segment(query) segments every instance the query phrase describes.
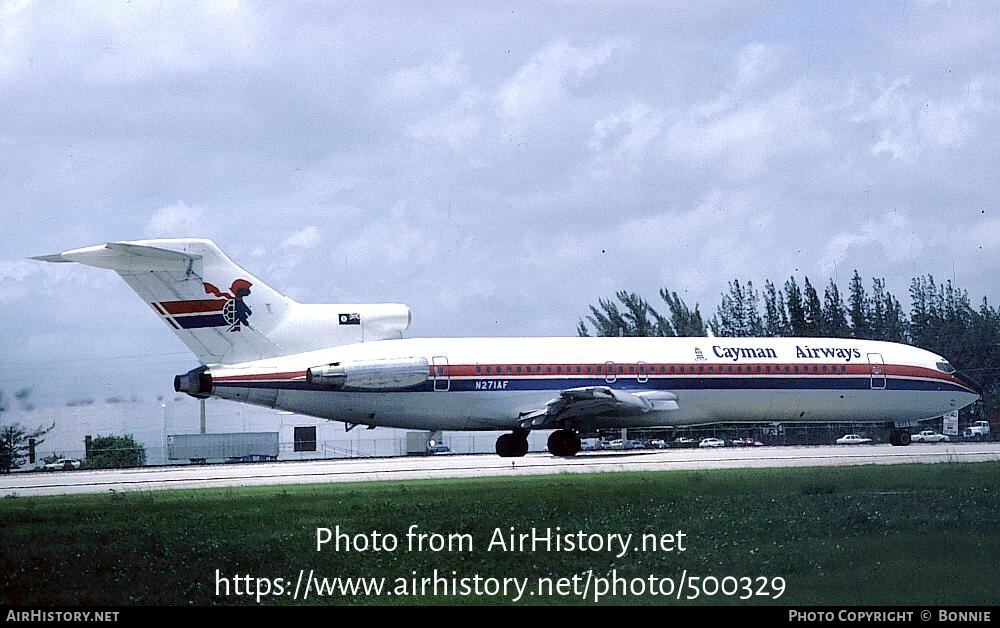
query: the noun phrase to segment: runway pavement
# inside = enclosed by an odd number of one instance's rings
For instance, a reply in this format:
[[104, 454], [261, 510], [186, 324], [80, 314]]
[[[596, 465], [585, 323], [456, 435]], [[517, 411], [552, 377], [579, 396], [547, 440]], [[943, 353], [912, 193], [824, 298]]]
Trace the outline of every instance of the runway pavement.
[[378, 458], [239, 464], [189, 465], [118, 470], [15, 473], [0, 477], [0, 496], [22, 496], [193, 488], [369, 481], [388, 481], [412, 479], [535, 475], [539, 474], [739, 468], [744, 467], [792, 467], [941, 462], [1000, 461], [1000, 443], [957, 443], [953, 444], [914, 444], [905, 448], [887, 445], [678, 449], [608, 452], [585, 452], [573, 458], [556, 458], [546, 453], [534, 453], [518, 459], [502, 458], [492, 455], [440, 455], [421, 457]]

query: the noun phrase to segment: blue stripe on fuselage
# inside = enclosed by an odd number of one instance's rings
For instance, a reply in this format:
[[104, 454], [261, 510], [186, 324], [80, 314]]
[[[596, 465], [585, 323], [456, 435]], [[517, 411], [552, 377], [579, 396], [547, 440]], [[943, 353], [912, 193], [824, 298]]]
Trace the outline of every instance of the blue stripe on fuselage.
[[[648, 381], [640, 383], [634, 379], [619, 378], [616, 382], [610, 384], [603, 378], [496, 378], [451, 379], [449, 391], [458, 392], [480, 392], [486, 394], [494, 392], [547, 390], [555, 392], [571, 388], [594, 386], [606, 386], [619, 390], [768, 390], [872, 390], [870, 377], [739, 377], [650, 377]], [[941, 391], [968, 392], [962, 387], [945, 381], [886, 377], [886, 391]], [[322, 390], [303, 381], [228, 381], [214, 383], [214, 387], [279, 389], [290, 390]], [[434, 392], [434, 380], [429, 380], [421, 385], [401, 390], [384, 392]], [[482, 382], [494, 382], [484, 386]]]

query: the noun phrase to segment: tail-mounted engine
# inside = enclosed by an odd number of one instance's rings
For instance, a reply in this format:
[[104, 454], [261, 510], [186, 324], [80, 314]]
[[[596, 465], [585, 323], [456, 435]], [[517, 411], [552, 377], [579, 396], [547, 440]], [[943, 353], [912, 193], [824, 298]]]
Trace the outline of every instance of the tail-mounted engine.
[[184, 374], [175, 376], [174, 381], [174, 390], [177, 392], [182, 392], [196, 398], [203, 399], [211, 396], [213, 383], [211, 374], [208, 372], [207, 368], [203, 366], [192, 370]]
[[306, 373], [307, 382], [312, 386], [331, 390], [356, 391], [388, 391], [405, 389], [425, 383], [429, 378], [429, 364], [427, 359], [419, 357], [402, 358], [362, 361], [336, 362], [325, 365], [309, 368]]

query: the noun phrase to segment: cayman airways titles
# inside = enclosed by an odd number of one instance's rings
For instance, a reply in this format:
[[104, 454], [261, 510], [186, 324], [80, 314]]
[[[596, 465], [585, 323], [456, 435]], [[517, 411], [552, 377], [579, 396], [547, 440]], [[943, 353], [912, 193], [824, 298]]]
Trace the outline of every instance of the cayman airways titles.
[[[815, 359], [837, 359], [849, 362], [853, 359], [861, 358], [862, 354], [859, 349], [850, 347], [813, 347], [796, 345], [796, 358]], [[777, 359], [778, 355], [774, 349], [769, 347], [729, 347], [717, 345], [713, 345], [712, 350], [716, 357], [727, 359], [737, 362], [741, 359]]]

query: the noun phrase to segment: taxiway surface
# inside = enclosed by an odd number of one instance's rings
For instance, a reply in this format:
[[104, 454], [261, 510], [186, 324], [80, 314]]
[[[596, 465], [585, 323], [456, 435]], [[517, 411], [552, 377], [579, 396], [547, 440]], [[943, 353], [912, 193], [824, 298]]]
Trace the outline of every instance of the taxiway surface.
[[423, 457], [375, 458], [275, 462], [271, 463], [190, 465], [113, 470], [16, 473], [0, 477], [0, 494], [22, 496], [146, 490], [369, 481], [574, 473], [763, 467], [792, 467], [943, 462], [1000, 461], [1000, 443], [958, 443], [954, 444], [915, 444], [904, 448], [887, 445], [732, 448], [585, 452], [573, 458], [557, 458], [545, 453], [533, 453], [519, 459], [501, 458], [494, 455], [439, 455]]

